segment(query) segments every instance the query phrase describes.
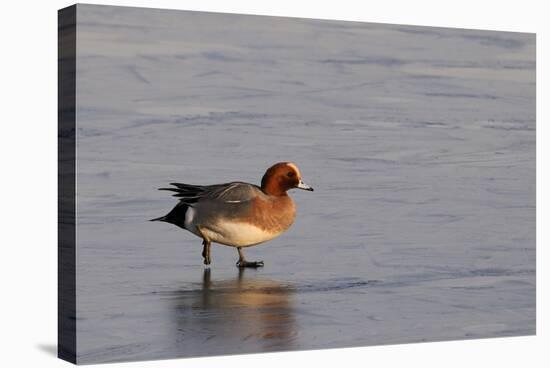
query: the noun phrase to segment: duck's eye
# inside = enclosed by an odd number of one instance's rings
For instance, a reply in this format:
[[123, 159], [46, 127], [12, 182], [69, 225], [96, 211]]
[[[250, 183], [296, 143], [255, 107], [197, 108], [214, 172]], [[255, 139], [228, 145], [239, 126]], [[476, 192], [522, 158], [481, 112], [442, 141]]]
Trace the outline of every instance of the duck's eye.
[[291, 171], [292, 172], [288, 172], [287, 175], [289, 177], [294, 177], [295, 175], [295, 173]]

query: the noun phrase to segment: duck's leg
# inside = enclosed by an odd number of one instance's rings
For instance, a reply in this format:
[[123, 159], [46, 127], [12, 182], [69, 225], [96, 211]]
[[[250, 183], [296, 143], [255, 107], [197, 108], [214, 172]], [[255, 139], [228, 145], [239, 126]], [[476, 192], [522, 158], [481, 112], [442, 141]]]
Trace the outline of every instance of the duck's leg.
[[263, 267], [265, 262], [261, 261], [248, 261], [245, 259], [243, 251], [241, 247], [237, 247], [238, 252], [239, 256], [239, 259], [236, 265], [240, 268], [247, 267], [252, 267], [254, 268], [259, 267]]
[[209, 240], [203, 239], [203, 248], [202, 255], [204, 259], [203, 263], [206, 265], [210, 265], [211, 263], [211, 255], [210, 257], [211, 249], [211, 243]]
[[206, 265], [210, 265], [211, 263], [211, 242], [204, 234], [201, 230], [201, 226], [197, 226], [197, 229], [201, 235], [203, 239], [203, 247], [202, 256], [204, 259], [203, 263]]

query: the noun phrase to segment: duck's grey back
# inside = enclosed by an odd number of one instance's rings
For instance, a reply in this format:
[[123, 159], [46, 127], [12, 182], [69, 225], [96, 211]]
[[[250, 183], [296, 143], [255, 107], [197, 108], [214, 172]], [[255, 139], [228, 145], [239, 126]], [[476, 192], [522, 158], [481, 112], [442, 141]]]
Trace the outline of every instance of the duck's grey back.
[[[194, 232], [195, 228], [190, 228], [191, 223], [203, 223], [206, 225], [215, 222], [219, 217], [232, 218], [240, 216], [249, 211], [253, 199], [259, 197], [266, 197], [265, 193], [257, 186], [253, 184], [242, 182], [231, 182], [229, 183], [210, 185], [197, 185], [181, 183], [171, 183], [172, 187], [158, 189], [176, 192], [174, 196], [180, 199], [179, 203], [166, 215], [152, 220], [153, 221], [164, 221]], [[192, 208], [191, 212], [188, 208]]]

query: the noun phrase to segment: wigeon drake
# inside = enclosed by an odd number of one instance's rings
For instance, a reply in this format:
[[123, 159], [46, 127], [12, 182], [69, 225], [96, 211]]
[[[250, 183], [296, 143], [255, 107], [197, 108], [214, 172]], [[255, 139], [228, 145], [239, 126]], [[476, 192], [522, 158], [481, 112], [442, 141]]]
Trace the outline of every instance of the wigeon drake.
[[292, 162], [280, 162], [270, 167], [262, 178], [260, 186], [243, 182], [234, 182], [211, 185], [196, 185], [177, 183], [170, 183], [175, 187], [158, 189], [176, 192], [175, 197], [179, 197], [180, 201], [167, 215], [150, 220], [168, 222], [189, 231], [202, 239], [204, 264], [208, 266], [211, 262], [211, 242], [236, 247], [239, 255], [237, 267], [263, 267], [263, 261], [250, 262], [245, 259], [242, 248], [260, 244], [279, 236], [289, 228], [295, 220], [296, 208], [294, 201], [287, 195], [287, 191], [294, 188], [313, 191], [313, 188], [303, 182], [298, 167]]

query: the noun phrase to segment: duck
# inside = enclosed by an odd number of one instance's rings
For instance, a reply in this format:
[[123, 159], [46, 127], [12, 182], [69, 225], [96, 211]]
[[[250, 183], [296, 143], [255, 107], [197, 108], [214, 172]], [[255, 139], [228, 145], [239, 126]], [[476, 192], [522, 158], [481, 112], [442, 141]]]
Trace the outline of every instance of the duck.
[[303, 182], [301, 173], [296, 164], [292, 162], [278, 162], [267, 169], [259, 185], [239, 181], [209, 185], [197, 185], [181, 183], [170, 183], [171, 187], [163, 187], [158, 190], [176, 192], [172, 195], [180, 200], [167, 215], [149, 220], [170, 223], [190, 232], [202, 239], [202, 255], [204, 265], [211, 265], [211, 243], [235, 247], [238, 252], [237, 268], [265, 266], [263, 261], [247, 261], [243, 249], [270, 241], [287, 231], [296, 219], [296, 204], [287, 192], [292, 189], [299, 189], [307, 191], [314, 191], [312, 187]]

